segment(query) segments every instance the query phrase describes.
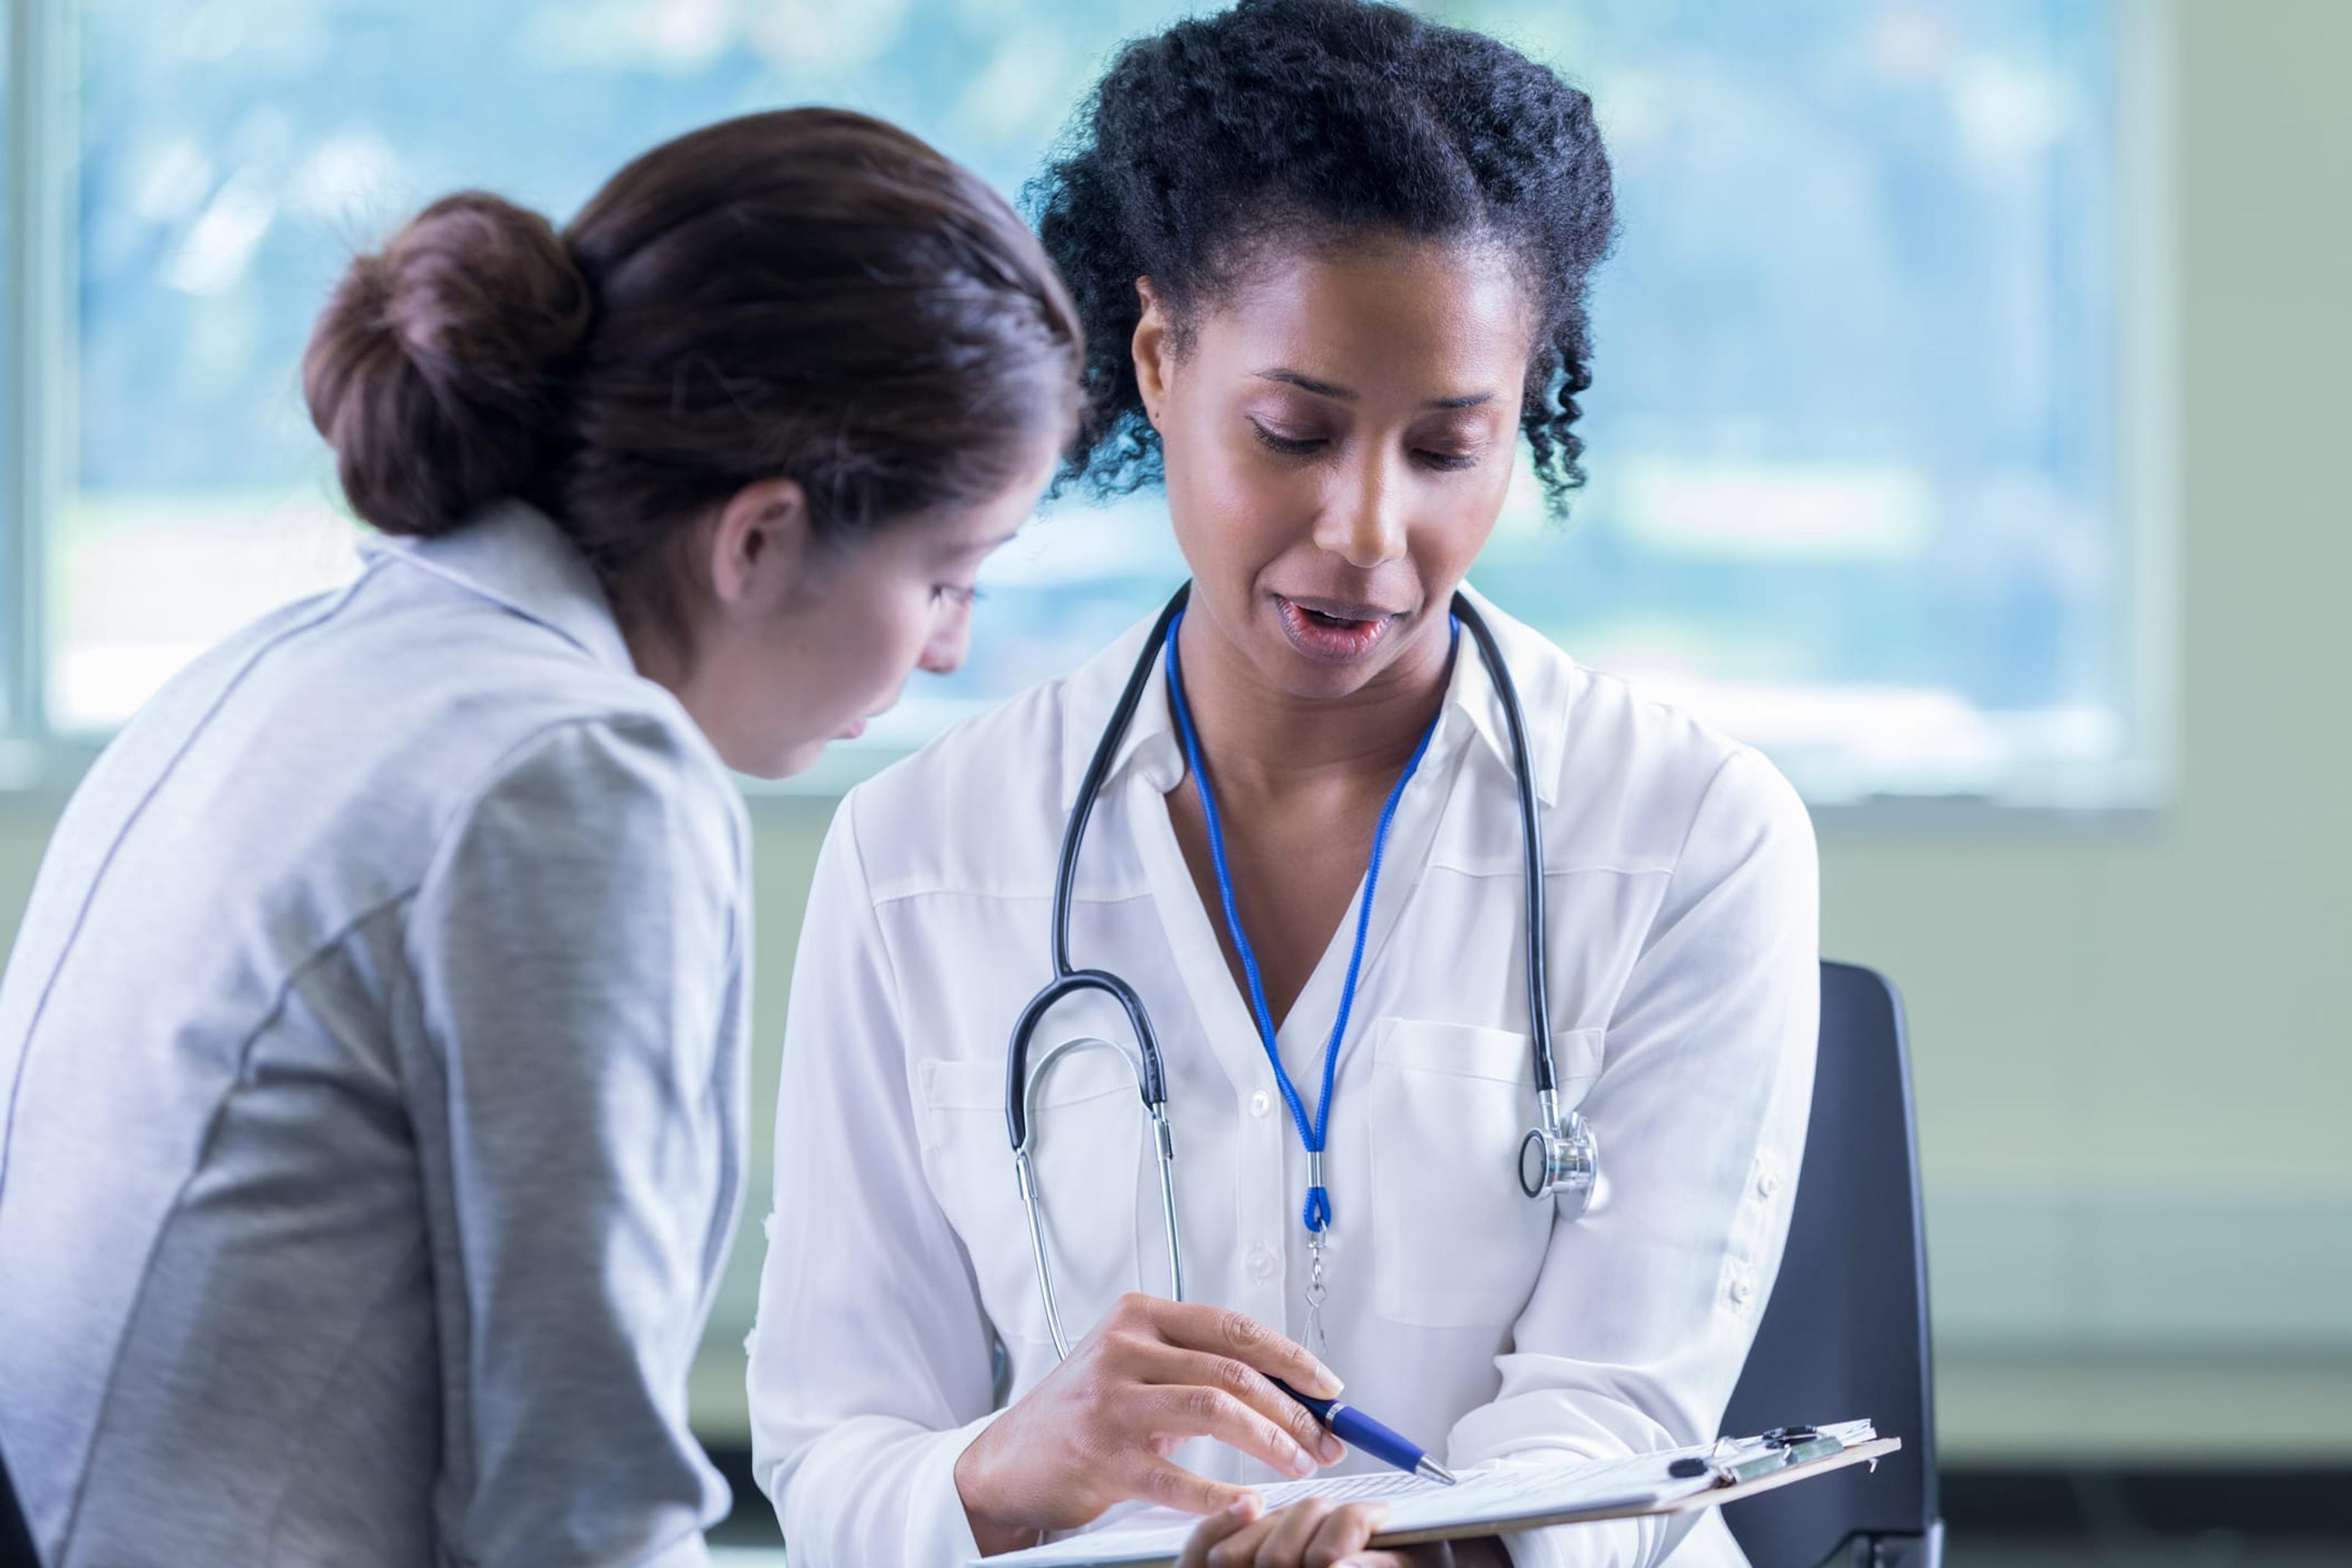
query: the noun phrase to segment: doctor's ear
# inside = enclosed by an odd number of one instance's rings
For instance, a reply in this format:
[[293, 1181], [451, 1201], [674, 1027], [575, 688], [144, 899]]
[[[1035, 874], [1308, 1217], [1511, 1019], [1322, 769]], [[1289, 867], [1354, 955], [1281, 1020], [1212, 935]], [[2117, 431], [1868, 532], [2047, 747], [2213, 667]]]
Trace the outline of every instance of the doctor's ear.
[[1148, 276], [1136, 280], [1141, 310], [1131, 342], [1131, 353], [1140, 399], [1149, 420], [1157, 426], [1166, 394], [1167, 377], [1173, 355], [1173, 335], [1168, 312]]
[[814, 542], [805, 492], [798, 480], [780, 478], [747, 485], [726, 502], [706, 536], [704, 566], [713, 596], [723, 608], [764, 613], [788, 601], [806, 581]]

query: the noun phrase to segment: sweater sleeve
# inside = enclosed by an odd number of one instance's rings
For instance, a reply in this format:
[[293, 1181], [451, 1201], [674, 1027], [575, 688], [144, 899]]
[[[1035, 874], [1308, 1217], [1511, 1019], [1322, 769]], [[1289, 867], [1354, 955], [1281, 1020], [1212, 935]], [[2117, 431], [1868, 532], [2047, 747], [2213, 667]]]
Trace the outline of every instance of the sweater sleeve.
[[428, 1188], [444, 1195], [433, 1216], [452, 1481], [444, 1487], [442, 1530], [456, 1560], [480, 1564], [697, 1564], [706, 1560], [701, 1531], [726, 1511], [727, 1492], [688, 1426], [687, 1384], [738, 1206], [743, 1147], [743, 881], [738, 812], [724, 777], [682, 737], [649, 719], [565, 722], [511, 756], [451, 830], [413, 905], [404, 941], [441, 1088], [446, 1132], [425, 1147]]

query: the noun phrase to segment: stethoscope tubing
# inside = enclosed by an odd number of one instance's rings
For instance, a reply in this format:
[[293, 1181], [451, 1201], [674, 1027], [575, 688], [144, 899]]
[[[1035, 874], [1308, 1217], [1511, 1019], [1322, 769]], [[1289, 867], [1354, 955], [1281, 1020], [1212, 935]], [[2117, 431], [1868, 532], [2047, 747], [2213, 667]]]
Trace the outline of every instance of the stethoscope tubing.
[[[1172, 1168], [1174, 1157], [1164, 1061], [1143, 1000], [1124, 979], [1106, 970], [1076, 968], [1071, 957], [1070, 929], [1077, 864], [1087, 826], [1118, 750], [1156, 669], [1171, 626], [1188, 604], [1192, 584], [1179, 587], [1155, 621], [1089, 761], [1066, 825], [1057, 866], [1052, 912], [1053, 975], [1022, 1011], [1013, 1029], [1008, 1052], [1004, 1112], [1048, 1327], [1059, 1355], [1069, 1352], [1048, 1258], [1032, 1151], [1030, 1046], [1037, 1026], [1052, 1008], [1073, 995], [1092, 992], [1109, 996], [1125, 1016], [1136, 1040], [1133, 1055], [1094, 1036], [1061, 1043], [1038, 1064], [1038, 1076], [1072, 1047], [1097, 1045], [1118, 1050], [1133, 1066], [1143, 1107], [1153, 1123], [1173, 1300], [1184, 1300]], [[1552, 1151], [1571, 1150], [1581, 1163], [1579, 1214], [1598, 1178], [1591, 1135], [1581, 1118], [1569, 1111], [1570, 1138], [1562, 1139], [1548, 994], [1547, 928], [1540, 813], [1526, 724], [1516, 685], [1492, 632], [1466, 595], [1457, 592], [1450, 606], [1454, 618], [1468, 629], [1501, 699], [1514, 767], [1523, 844], [1528, 1009], [1540, 1122], [1527, 1142]], [[1523, 1176], [1530, 1198], [1560, 1190]]]
[[1513, 761], [1522, 837], [1526, 930], [1529, 935], [1527, 973], [1530, 1028], [1535, 1042], [1534, 1067], [1538, 1096], [1556, 1095], [1557, 1080], [1549, 1018], [1547, 964], [1548, 941], [1544, 866], [1538, 798], [1522, 708], [1514, 679], [1489, 627], [1463, 594], [1456, 593], [1453, 606], [1454, 616], [1469, 631], [1501, 696]]
[[1047, 1010], [1067, 997], [1091, 989], [1112, 996], [1136, 1030], [1142, 1063], [1138, 1083], [1145, 1108], [1162, 1122], [1166, 1114], [1166, 1081], [1161, 1056], [1140, 998], [1122, 978], [1103, 970], [1076, 970], [1070, 956], [1070, 918], [1076, 870], [1086, 826], [1124, 735], [1154, 673], [1157, 653], [1190, 598], [1190, 582], [1178, 589], [1148, 633], [1144, 655], [1137, 661], [1084, 774], [1066, 827], [1058, 859], [1053, 906], [1051, 940], [1054, 976], [1024, 1010], [1013, 1030], [1009, 1055], [1005, 1100], [1009, 1136], [1015, 1152], [1026, 1149], [1029, 1131], [1026, 1100], [1027, 1056], [1031, 1037]]

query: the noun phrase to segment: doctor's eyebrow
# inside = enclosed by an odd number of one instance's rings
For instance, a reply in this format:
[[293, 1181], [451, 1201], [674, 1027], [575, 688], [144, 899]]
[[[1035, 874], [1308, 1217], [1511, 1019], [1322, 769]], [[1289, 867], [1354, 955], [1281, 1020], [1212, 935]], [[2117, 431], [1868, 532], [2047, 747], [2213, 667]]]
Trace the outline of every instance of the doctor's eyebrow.
[[1024, 530], [1018, 526], [1009, 531], [982, 540], [972, 540], [957, 542], [950, 547], [950, 552], [955, 555], [989, 553], [1020, 537]]
[[[1294, 386], [1313, 395], [1342, 402], [1355, 402], [1358, 395], [1354, 391], [1288, 369], [1274, 368], [1255, 373], [1256, 378]], [[1479, 406], [1494, 401], [1495, 395], [1492, 391], [1432, 399], [1423, 404], [1425, 408], [1449, 410]]]

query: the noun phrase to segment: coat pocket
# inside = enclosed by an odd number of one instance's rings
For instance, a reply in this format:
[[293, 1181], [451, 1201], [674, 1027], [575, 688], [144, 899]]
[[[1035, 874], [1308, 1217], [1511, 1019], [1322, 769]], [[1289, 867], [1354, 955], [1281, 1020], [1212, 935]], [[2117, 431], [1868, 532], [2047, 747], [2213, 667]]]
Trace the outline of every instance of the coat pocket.
[[[1517, 1183], [1517, 1150], [1538, 1115], [1529, 1037], [1486, 1027], [1398, 1018], [1384, 1021], [1376, 1038], [1370, 1109], [1375, 1310], [1392, 1321], [1425, 1327], [1494, 1327], [1512, 1322], [1528, 1304], [1547, 1253], [1556, 1205], [1527, 1197]], [[1601, 1031], [1582, 1030], [1554, 1035], [1555, 1059], [1563, 1110], [1580, 1101], [1601, 1070]]]
[[[1106, 1052], [1087, 1050], [1057, 1063], [1034, 1096], [1032, 1148], [1046, 1241], [1065, 1328], [1075, 1343], [1123, 1292], [1139, 1287], [1138, 1201], [1145, 1138], [1139, 1099], [1129, 1067]], [[930, 1188], [970, 1258], [999, 1333], [1050, 1346], [1004, 1117], [1004, 1072], [1000, 1063], [933, 1059], [919, 1064], [922, 1156]]]

